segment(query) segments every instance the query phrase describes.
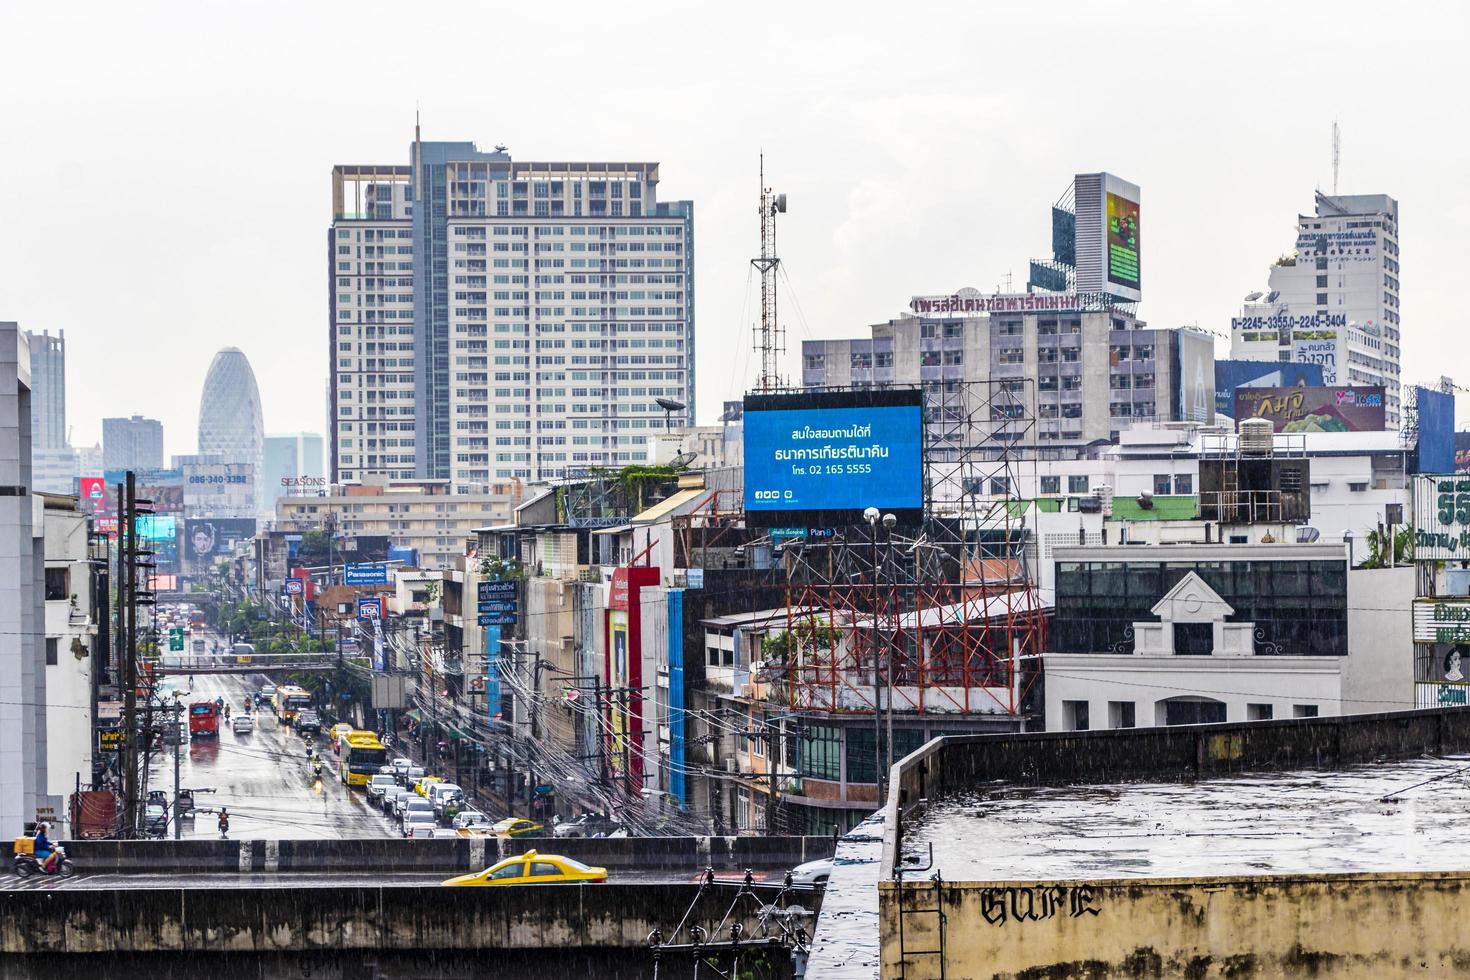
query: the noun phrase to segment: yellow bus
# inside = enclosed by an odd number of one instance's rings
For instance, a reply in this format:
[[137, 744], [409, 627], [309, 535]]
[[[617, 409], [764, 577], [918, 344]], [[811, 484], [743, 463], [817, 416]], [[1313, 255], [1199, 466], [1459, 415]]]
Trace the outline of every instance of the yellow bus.
[[364, 787], [388, 760], [388, 753], [374, 732], [358, 730], [346, 733], [340, 740], [339, 774], [343, 783], [350, 787]]
[[311, 696], [305, 689], [298, 686], [281, 686], [276, 689], [274, 696], [274, 704], [275, 712], [279, 721], [288, 724], [292, 723], [302, 709], [311, 707]]

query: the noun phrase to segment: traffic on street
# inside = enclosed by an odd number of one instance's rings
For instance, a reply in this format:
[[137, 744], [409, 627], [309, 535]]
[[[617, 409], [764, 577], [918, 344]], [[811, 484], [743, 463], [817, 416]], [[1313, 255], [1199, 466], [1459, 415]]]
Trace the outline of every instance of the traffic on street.
[[[227, 836], [232, 839], [339, 838], [384, 837], [394, 834], [381, 815], [366, 805], [363, 793], [349, 790], [337, 776], [337, 759], [327, 738], [316, 737], [309, 743], [295, 729], [277, 718], [269, 701], [255, 708], [256, 694], [274, 683], [265, 674], [198, 674], [173, 676], [166, 681], [180, 693], [187, 713], [189, 704], [219, 700], [230, 709], [230, 718], [218, 717], [218, 735], [191, 734], [179, 747], [179, 788], [192, 793], [193, 813], [181, 821], [182, 838], [220, 838], [219, 815], [227, 814]], [[150, 758], [147, 788], [171, 802], [174, 794], [174, 746], [167, 744]], [[312, 757], [322, 759], [321, 776], [313, 772]], [[248, 729], [233, 723], [242, 716], [253, 719]], [[162, 836], [174, 837], [174, 827], [170, 821]]]

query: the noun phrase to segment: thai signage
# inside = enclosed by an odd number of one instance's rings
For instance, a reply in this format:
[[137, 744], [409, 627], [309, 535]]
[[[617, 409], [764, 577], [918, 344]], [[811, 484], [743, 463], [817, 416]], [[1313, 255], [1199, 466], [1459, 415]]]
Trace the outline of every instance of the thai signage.
[[1414, 501], [1415, 559], [1421, 561], [1470, 559], [1470, 475], [1449, 474], [1445, 475], [1422, 475], [1414, 477]]
[[1074, 293], [1054, 294], [1048, 293], [998, 294], [982, 294], [972, 289], [965, 289], [947, 296], [913, 296], [910, 303], [910, 310], [918, 314], [937, 314], [1048, 311], [1076, 311], [1089, 308], [1084, 296]]
[[1238, 388], [1234, 391], [1236, 421], [1257, 418], [1269, 419], [1277, 432], [1331, 432], [1382, 431], [1385, 426], [1385, 389], [1381, 386], [1339, 387]]
[[[1413, 631], [1415, 643], [1470, 644], [1470, 600], [1444, 599], [1415, 602], [1413, 609]], [[1460, 677], [1446, 678], [1450, 680], [1465, 680], [1464, 672]], [[1465, 672], [1470, 674], [1470, 664], [1465, 664]]]

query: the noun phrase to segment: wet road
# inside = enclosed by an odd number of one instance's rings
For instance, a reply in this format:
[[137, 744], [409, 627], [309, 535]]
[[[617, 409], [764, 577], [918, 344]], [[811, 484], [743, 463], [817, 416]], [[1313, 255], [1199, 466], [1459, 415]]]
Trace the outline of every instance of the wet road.
[[[337, 838], [388, 837], [398, 835], [382, 814], [365, 804], [362, 791], [349, 791], [334, 774], [336, 761], [327, 738], [317, 739], [326, 765], [321, 781], [311, 778], [305, 742], [288, 727], [277, 722], [267, 707], [255, 712], [255, 731], [236, 735], [221, 717], [219, 739], [198, 739], [181, 746], [180, 787], [195, 790], [195, 805], [201, 810], [229, 809], [231, 839]], [[235, 713], [243, 706], [245, 696], [272, 681], [264, 675], [193, 675], [192, 691], [187, 675], [176, 678], [178, 689], [187, 691], [185, 702], [223, 697]], [[150, 761], [148, 788], [163, 791], [172, 800], [174, 783], [174, 747], [165, 745], [162, 755], [155, 754]], [[183, 837], [218, 838], [216, 815], [202, 812], [192, 821], [183, 821]]]

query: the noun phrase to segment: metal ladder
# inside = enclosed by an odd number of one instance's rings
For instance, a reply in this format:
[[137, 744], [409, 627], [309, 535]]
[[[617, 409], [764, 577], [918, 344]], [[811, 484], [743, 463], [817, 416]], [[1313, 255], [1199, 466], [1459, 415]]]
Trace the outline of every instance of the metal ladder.
[[[893, 874], [897, 889], [899, 948], [899, 976], [905, 980], [909, 980], [910, 958], [937, 957], [939, 980], [946, 980], [945, 963], [945, 942], [947, 918], [943, 909], [943, 881], [940, 871], [935, 871], [928, 877], [934, 886], [934, 908], [905, 908], [903, 882], [904, 873], [931, 871], [933, 867], [933, 845], [931, 841], [928, 846], [928, 862], [921, 867], [904, 867], [900, 859], [896, 864]], [[915, 915], [935, 915], [935, 933], [938, 939], [938, 948], [911, 950], [906, 946], [905, 918]], [[937, 976], [932, 969], [916, 976], [927, 978]]]

